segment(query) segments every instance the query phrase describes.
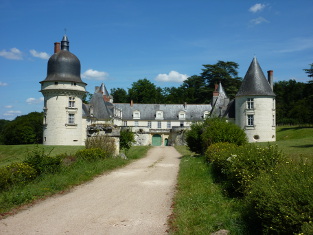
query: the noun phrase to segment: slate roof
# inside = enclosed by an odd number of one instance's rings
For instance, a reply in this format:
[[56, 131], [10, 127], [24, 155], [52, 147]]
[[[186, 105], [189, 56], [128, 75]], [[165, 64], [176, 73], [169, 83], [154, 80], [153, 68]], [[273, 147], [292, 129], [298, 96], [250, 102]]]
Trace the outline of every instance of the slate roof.
[[184, 111], [186, 115], [184, 120], [192, 121], [203, 120], [203, 116], [205, 111], [210, 112], [212, 108], [210, 104], [185, 104], [187, 105], [181, 104], [136, 104], [136, 103], [132, 106], [128, 103], [115, 103], [114, 106], [122, 110], [122, 120], [133, 120], [133, 111], [140, 111], [140, 120], [157, 120], [155, 115], [157, 111], [163, 111], [163, 120], [179, 120], [178, 116], [180, 111]]
[[[90, 110], [92, 106], [93, 112], [93, 117], [97, 118], [99, 120], [108, 120], [112, 118], [114, 114], [114, 107], [112, 103], [104, 101], [103, 96], [101, 93], [94, 93], [90, 102], [88, 106], [89, 109]], [[90, 111], [88, 113], [88, 115], [90, 115]]]
[[66, 36], [64, 36], [61, 43], [61, 50], [58, 52], [53, 54], [50, 58], [48, 62], [47, 71], [47, 76], [44, 81], [40, 81], [42, 82], [51, 81], [61, 81], [71, 82], [84, 83], [81, 79], [81, 65], [79, 60], [75, 55], [70, 52], [69, 51], [69, 42]]
[[275, 96], [275, 95], [268, 81], [265, 77], [263, 72], [256, 58], [257, 57], [254, 57], [251, 63], [245, 76], [241, 86], [236, 96], [249, 96], [253, 95], [268, 96]]

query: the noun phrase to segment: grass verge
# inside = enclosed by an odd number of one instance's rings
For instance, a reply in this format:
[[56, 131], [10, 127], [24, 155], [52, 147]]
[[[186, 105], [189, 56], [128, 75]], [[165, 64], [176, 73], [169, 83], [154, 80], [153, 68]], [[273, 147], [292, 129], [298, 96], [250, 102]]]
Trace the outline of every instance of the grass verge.
[[91, 162], [80, 160], [67, 167], [66, 166], [62, 167], [61, 171], [54, 174], [44, 174], [25, 186], [16, 186], [0, 192], [0, 218], [13, 213], [24, 205], [33, 203], [38, 200], [40, 200], [57, 193], [63, 193], [68, 190], [69, 190], [74, 186], [84, 183], [103, 173], [123, 166], [130, 163], [135, 159], [138, 159], [146, 155], [147, 151], [149, 150], [149, 146], [137, 146], [131, 148], [128, 153], [128, 159], [114, 158], [109, 158]]
[[173, 209], [173, 213], [169, 221], [171, 234], [209, 234], [224, 229], [229, 230], [231, 234], [247, 234], [245, 223], [242, 217], [242, 213], [239, 199], [231, 199], [224, 196], [223, 190], [219, 185], [214, 183], [211, 166], [205, 163], [204, 157], [200, 156], [194, 156], [183, 146], [178, 146], [177, 150], [183, 155], [180, 165], [180, 169], [178, 179], [177, 191], [174, 198]]

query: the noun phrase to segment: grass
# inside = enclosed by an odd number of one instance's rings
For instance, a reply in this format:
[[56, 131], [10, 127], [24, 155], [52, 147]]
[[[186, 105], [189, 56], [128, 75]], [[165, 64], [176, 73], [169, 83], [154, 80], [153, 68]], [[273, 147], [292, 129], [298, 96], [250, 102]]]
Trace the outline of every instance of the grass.
[[214, 183], [211, 166], [205, 163], [204, 157], [193, 155], [189, 152], [185, 146], [177, 146], [177, 150], [184, 156], [181, 159], [177, 190], [174, 200], [174, 206], [173, 213], [170, 219], [170, 234], [209, 234], [224, 229], [229, 230], [233, 234], [247, 234], [245, 227], [245, 223], [241, 216], [240, 201], [237, 199], [232, 199], [225, 196], [223, 190], [219, 185]]
[[66, 166], [62, 167], [61, 171], [55, 174], [47, 174], [39, 177], [30, 183], [24, 186], [16, 186], [4, 191], [0, 192], [0, 218], [12, 213], [17, 209], [18, 210], [21, 206], [35, 202], [36, 200], [40, 200], [57, 193], [62, 193], [71, 189], [72, 187], [90, 180], [103, 173], [123, 166], [130, 163], [135, 159], [138, 159], [146, 155], [146, 154], [150, 146], [137, 146], [131, 148], [128, 153], [128, 159], [114, 158], [109, 158], [91, 162], [80, 160], [67, 167]]
[[24, 160], [28, 155], [30, 153], [38, 146], [39, 146], [45, 150], [45, 153], [50, 153], [51, 157], [62, 153], [72, 154], [79, 150], [84, 148], [84, 146], [56, 146], [34, 145], [0, 145], [0, 167], [15, 162], [20, 162]]
[[[286, 126], [282, 126], [277, 128], [277, 132], [276, 133], [277, 137], [277, 141], [269, 144], [278, 145], [279, 149], [287, 156], [293, 159], [298, 159], [302, 157], [307, 158], [313, 160], [313, 127]], [[257, 143], [263, 146], [269, 143]]]

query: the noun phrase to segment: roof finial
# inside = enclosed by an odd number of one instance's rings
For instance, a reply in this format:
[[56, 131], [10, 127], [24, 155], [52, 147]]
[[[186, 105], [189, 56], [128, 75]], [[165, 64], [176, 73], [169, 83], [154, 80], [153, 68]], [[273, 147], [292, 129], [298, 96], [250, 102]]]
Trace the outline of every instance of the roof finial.
[[[62, 39], [61, 44], [61, 50], [65, 50], [69, 51], [69, 42], [66, 34], [65, 34]], [[66, 33], [66, 28], [65, 31]]]

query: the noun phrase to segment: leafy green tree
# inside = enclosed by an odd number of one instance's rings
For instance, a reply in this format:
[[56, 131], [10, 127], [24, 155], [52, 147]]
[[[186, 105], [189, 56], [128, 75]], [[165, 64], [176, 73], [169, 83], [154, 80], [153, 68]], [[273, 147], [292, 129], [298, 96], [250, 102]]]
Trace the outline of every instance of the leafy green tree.
[[[311, 64], [310, 65], [310, 69], [304, 69], [304, 70], [308, 75], [308, 77], [313, 78], [313, 63]], [[313, 82], [313, 80], [311, 81], [309, 82]]]
[[213, 92], [214, 88], [214, 85], [219, 83], [220, 82], [221, 82], [227, 94], [231, 99], [235, 97], [236, 93], [237, 93], [242, 81], [242, 78], [238, 77], [238, 72], [237, 70], [239, 66], [237, 63], [229, 61], [225, 62], [226, 61], [218, 61], [217, 63], [212, 65], [208, 64], [204, 65], [204, 69], [202, 69], [202, 71], [201, 75], [205, 82], [206, 86], [207, 87], [209, 91]]
[[111, 93], [110, 93], [113, 97], [113, 102], [116, 103], [128, 103], [130, 101], [126, 90], [122, 88], [113, 88], [112, 90], [111, 88]]
[[144, 103], [148, 104], [157, 103], [163, 103], [163, 100], [162, 89], [158, 87], [147, 79], [145, 78], [146, 79], [141, 79], [136, 82], [133, 83], [131, 88], [128, 89], [129, 99], [134, 101], [136, 103]]
[[120, 132], [120, 149], [125, 151], [126, 154], [130, 148], [135, 141], [134, 133], [130, 130], [132, 129], [122, 129]]
[[43, 113], [33, 112], [26, 115], [18, 116], [12, 121], [8, 123], [4, 126], [2, 134], [4, 140], [4, 144], [14, 145], [17, 144], [29, 144], [42, 143], [43, 129]]
[[4, 144], [3, 130], [5, 126], [6, 125], [10, 122], [9, 120], [1, 119], [0, 120], [0, 144]]

